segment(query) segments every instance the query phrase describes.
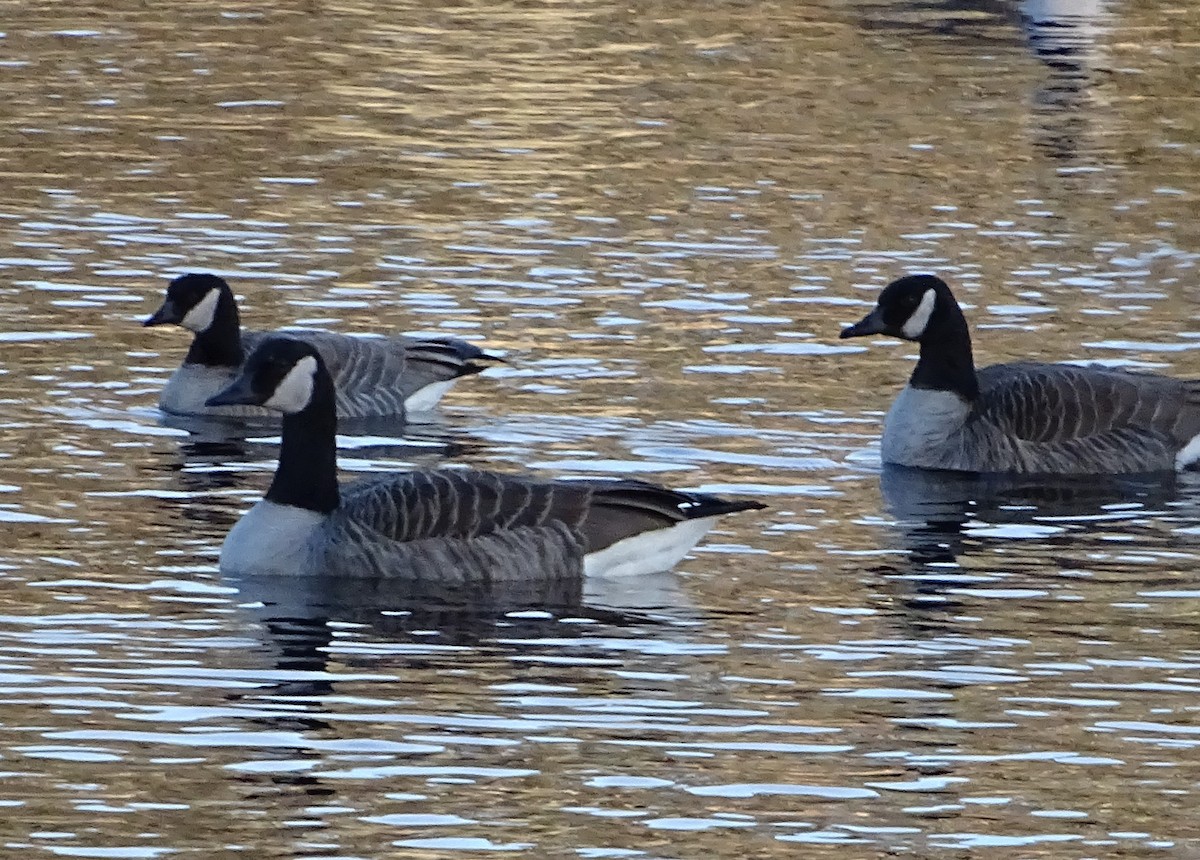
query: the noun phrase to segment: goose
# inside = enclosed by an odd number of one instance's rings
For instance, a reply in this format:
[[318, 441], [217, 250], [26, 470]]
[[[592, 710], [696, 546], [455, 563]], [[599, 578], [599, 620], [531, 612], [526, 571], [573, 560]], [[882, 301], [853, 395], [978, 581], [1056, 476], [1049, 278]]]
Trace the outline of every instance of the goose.
[[[503, 360], [459, 339], [361, 338], [327, 332], [299, 332], [292, 335], [311, 343], [321, 354], [335, 381], [338, 416], [346, 419], [406, 415], [430, 411], [459, 378], [486, 369], [480, 362]], [[163, 303], [142, 325], [176, 324], [195, 333], [190, 349], [163, 389], [159, 403], [164, 412], [183, 415], [266, 416], [270, 411], [254, 406], [208, 406], [205, 402], [235, 379], [246, 355], [272, 333], [241, 329], [236, 299], [226, 280], [214, 274], [188, 273], [169, 282]]]
[[975, 369], [967, 321], [947, 284], [935, 275], [923, 274], [902, 277], [883, 288], [875, 308], [858, 322], [840, 331], [841, 339], [883, 334], [919, 343], [919, 359], [909, 381], [886, 414], [881, 446], [883, 462], [911, 467], [989, 473], [1088, 475], [1147, 473], [1185, 469], [1200, 460], [1200, 381], [1093, 366], [1029, 362], [1001, 364]]
[[636, 575], [670, 569], [725, 514], [764, 508], [756, 501], [727, 500], [713, 495], [672, 490], [637, 480], [616, 479], [547, 481], [493, 472], [449, 469], [382, 474], [340, 488], [337, 476], [335, 390], [321, 353], [306, 341], [276, 335], [261, 342], [234, 381], [207, 401], [214, 406], [260, 406], [283, 413], [279, 464], [267, 493], [231, 529], [220, 551], [220, 570], [235, 576], [323, 574], [406, 577], [466, 590], [568, 577]]

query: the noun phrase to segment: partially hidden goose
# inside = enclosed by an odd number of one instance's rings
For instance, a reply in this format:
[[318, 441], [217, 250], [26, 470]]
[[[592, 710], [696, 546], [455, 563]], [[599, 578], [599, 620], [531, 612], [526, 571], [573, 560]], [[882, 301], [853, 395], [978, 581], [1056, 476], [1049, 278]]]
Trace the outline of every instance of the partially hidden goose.
[[280, 460], [268, 492], [230, 531], [219, 554], [221, 571], [235, 575], [331, 575], [397, 576], [471, 589], [535, 580], [588, 575], [631, 575], [666, 570], [679, 561], [724, 514], [763, 508], [761, 503], [672, 490], [636, 480], [540, 480], [488, 472], [451, 469], [382, 474], [340, 488], [337, 480], [335, 390], [320, 352], [305, 341], [275, 335], [260, 344], [231, 385], [208, 400], [212, 406], [263, 406], [283, 413]]
[[1183, 380], [1162, 375], [1091, 366], [1028, 362], [995, 365], [976, 370], [967, 322], [947, 283], [932, 275], [912, 275], [894, 281], [881, 292], [876, 306], [865, 318], [841, 331], [840, 338], [885, 335], [919, 343], [919, 359], [909, 381], [886, 414], [882, 440], [882, 461], [911, 467], [993, 473], [1056, 474], [1060, 475], [1144, 473], [1183, 469], [1200, 459], [1200, 380]]
[[[479, 362], [502, 360], [465, 341], [451, 338], [416, 339], [404, 337], [364, 338], [325, 332], [297, 332], [289, 334], [312, 344], [321, 355], [334, 380], [337, 412], [341, 418], [397, 417], [431, 410], [460, 377], [480, 372], [487, 366]], [[171, 376], [160, 397], [160, 406], [165, 412], [188, 415], [263, 416], [270, 412], [260, 407], [246, 405], [218, 407], [206, 405], [209, 398], [226, 387], [237, 376], [246, 355], [273, 333], [241, 329], [235, 297], [226, 280], [212, 274], [192, 274], [181, 275], [169, 283], [162, 306], [142, 324], [146, 326], [177, 324], [195, 333], [192, 344], [180, 367]]]

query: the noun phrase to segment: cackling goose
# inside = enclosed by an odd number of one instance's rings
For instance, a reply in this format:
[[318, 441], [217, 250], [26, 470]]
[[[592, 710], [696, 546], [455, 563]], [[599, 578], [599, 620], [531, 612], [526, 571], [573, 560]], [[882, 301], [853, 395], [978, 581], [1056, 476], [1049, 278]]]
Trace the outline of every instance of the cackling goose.
[[995, 365], [975, 370], [967, 321], [948, 286], [936, 276], [915, 274], [892, 282], [881, 292], [876, 307], [861, 321], [842, 330], [840, 338], [883, 334], [919, 343], [919, 360], [909, 381], [886, 414], [882, 442], [883, 462], [921, 468], [993, 473], [1058, 474], [1128, 474], [1183, 469], [1200, 459], [1200, 381], [1090, 366], [1025, 362]]
[[[291, 335], [314, 345], [334, 378], [338, 416], [345, 419], [404, 415], [431, 410], [459, 377], [480, 372], [485, 366], [477, 362], [501, 360], [464, 341], [451, 338], [416, 339], [404, 337], [362, 338], [328, 332], [297, 332]], [[143, 323], [146, 327], [174, 323], [194, 332], [192, 346], [160, 395], [160, 408], [169, 413], [189, 415], [263, 416], [270, 411], [254, 406], [209, 407], [205, 402], [235, 379], [246, 355], [272, 333], [241, 329], [235, 297], [225, 280], [212, 274], [185, 274], [170, 282], [162, 306]]]
[[318, 351], [308, 342], [275, 335], [259, 345], [235, 381], [208, 401], [212, 406], [263, 406], [283, 413], [281, 451], [277, 470], [267, 494], [231, 529], [220, 552], [221, 571], [237, 575], [308, 574], [400, 576], [470, 589], [582, 575], [629, 575], [665, 570], [674, 565], [724, 514], [762, 508], [761, 503], [676, 491], [635, 480], [544, 481], [480, 471], [439, 470], [379, 475], [339, 489], [336, 461], [336, 423], [333, 382]]

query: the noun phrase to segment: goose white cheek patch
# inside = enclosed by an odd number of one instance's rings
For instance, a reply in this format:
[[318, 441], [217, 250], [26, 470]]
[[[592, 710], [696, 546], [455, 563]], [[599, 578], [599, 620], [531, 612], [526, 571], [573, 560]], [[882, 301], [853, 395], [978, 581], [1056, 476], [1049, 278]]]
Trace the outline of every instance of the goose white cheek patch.
[[263, 404], [267, 407], [288, 414], [298, 413], [308, 406], [312, 396], [314, 383], [314, 375], [317, 367], [316, 359], [311, 356], [305, 356], [296, 363], [279, 384], [270, 398]]
[[933, 311], [937, 293], [932, 289], [927, 289], [923, 295], [919, 305], [902, 327], [902, 332], [906, 338], [917, 339], [923, 334]]
[[210, 289], [198, 303], [190, 310], [184, 316], [180, 322], [181, 326], [195, 333], [199, 333], [205, 331], [212, 325], [220, 296], [219, 289]]

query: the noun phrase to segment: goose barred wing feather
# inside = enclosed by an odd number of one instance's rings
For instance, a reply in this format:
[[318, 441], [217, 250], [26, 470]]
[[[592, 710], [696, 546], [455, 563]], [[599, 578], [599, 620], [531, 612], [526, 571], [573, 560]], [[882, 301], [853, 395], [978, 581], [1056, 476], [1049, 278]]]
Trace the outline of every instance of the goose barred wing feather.
[[416, 577], [421, 569], [432, 575], [464, 577], [474, 581], [529, 578], [531, 569], [546, 577], [580, 574], [583, 556], [641, 532], [669, 527], [681, 521], [764, 507], [753, 501], [729, 501], [708, 495], [674, 491], [639, 481], [619, 480], [540, 481], [489, 472], [438, 470], [413, 472], [360, 481], [343, 490], [341, 504], [331, 516], [330, 525], [335, 536], [333, 557], [353, 557], [352, 566], [381, 573], [403, 570]]
[[584, 519], [590, 495], [584, 488], [561, 482], [541, 482], [498, 473], [450, 470], [433, 470], [391, 475], [381, 479], [360, 481], [343, 490], [340, 512], [391, 540], [403, 542], [442, 537], [467, 539], [504, 530], [539, 527], [551, 522], [559, 522], [574, 530]]
[[424, 389], [427, 396], [433, 391], [432, 399], [419, 397], [409, 402], [409, 406], [419, 411], [429, 409], [456, 380], [462, 377], [482, 372], [487, 366], [484, 362], [504, 362], [503, 358], [488, 353], [473, 344], [453, 338], [416, 339], [400, 337], [389, 341], [403, 351], [405, 367], [401, 384], [407, 398]]
[[542, 482], [493, 473], [443, 470], [407, 473], [357, 482], [344, 490], [341, 505], [330, 518], [331, 535], [328, 556], [344, 572], [448, 579], [465, 584], [580, 576], [585, 548], [577, 529], [585, 515], [590, 493], [567, 484]]
[[477, 594], [488, 586], [579, 578], [582, 572], [584, 551], [577, 536], [561, 521], [538, 527], [524, 527], [468, 538], [427, 538], [406, 542], [386, 539], [367, 524], [348, 516], [335, 514], [327, 524], [323, 556], [318, 562], [319, 570], [326, 575], [402, 577], [410, 580], [436, 582], [440, 588], [469, 588]]
[[979, 417], [1007, 423], [1010, 431], [1020, 439], [1036, 442], [1059, 442], [1102, 434], [1127, 427], [1185, 443], [1200, 431], [1200, 382], [1095, 367], [1030, 363], [992, 366], [979, 371], [980, 390]]
[[450, 382], [460, 377], [480, 372], [486, 367], [476, 362], [500, 360], [473, 345], [457, 339], [415, 339], [404, 337], [383, 338], [357, 337], [330, 332], [299, 331], [273, 332], [247, 331], [242, 335], [246, 353], [250, 354], [263, 341], [273, 336], [285, 335], [306, 341], [318, 351], [334, 382], [338, 415], [346, 419], [405, 413], [405, 400], [427, 386]]
[[535, 529], [559, 522], [578, 534], [588, 552], [604, 549], [622, 539], [650, 530], [667, 528], [682, 521], [762, 508], [761, 503], [741, 500], [731, 501], [708, 495], [676, 491], [641, 481], [613, 479], [539, 481], [516, 476], [488, 472], [440, 470], [409, 473], [376, 481], [360, 482], [343, 492], [342, 508], [393, 540], [410, 541], [439, 536], [467, 538], [514, 529]]
[[980, 394], [973, 417], [978, 429], [993, 426], [1012, 438], [1027, 461], [1027, 471], [1058, 471], [1066, 462], [1086, 460], [1099, 471], [1118, 471], [1171, 469], [1177, 452], [1200, 433], [1200, 382], [1089, 366], [1024, 363], [992, 366], [979, 371]]
[[305, 332], [298, 335], [318, 351], [334, 382], [338, 416], [350, 418], [387, 414], [404, 414], [404, 400], [419, 387], [408, 375], [403, 347], [391, 339], [357, 337], [325, 332]]

